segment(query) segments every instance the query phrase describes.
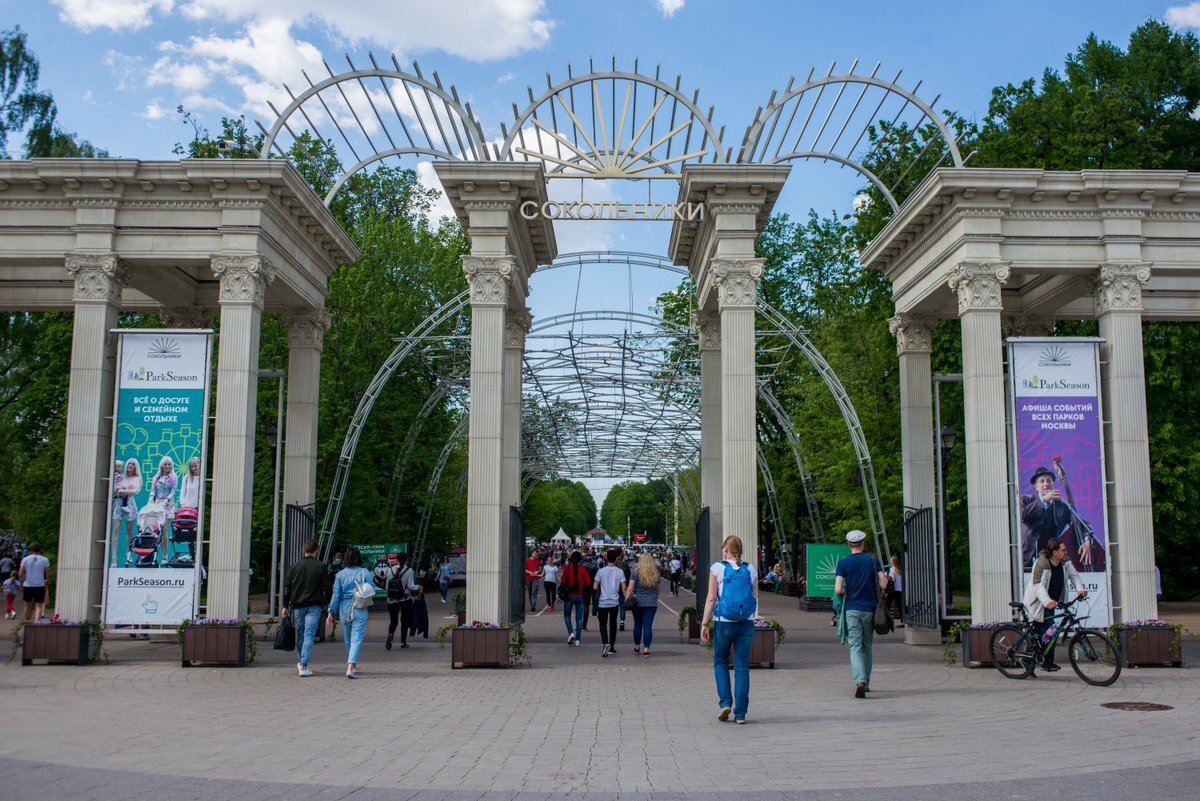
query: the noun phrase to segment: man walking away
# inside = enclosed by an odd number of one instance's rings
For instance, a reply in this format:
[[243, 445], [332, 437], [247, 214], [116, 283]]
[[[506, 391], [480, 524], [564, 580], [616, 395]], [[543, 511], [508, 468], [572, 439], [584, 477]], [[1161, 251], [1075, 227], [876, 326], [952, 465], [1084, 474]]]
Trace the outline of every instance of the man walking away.
[[29, 545], [29, 554], [22, 559], [18, 577], [23, 587], [23, 599], [25, 603], [23, 617], [25, 621], [36, 620], [44, 617], [47, 603], [47, 588], [46, 583], [50, 564], [48, 559], [42, 555], [42, 547], [40, 543], [35, 542]]
[[318, 541], [310, 538], [302, 546], [303, 558], [290, 567], [284, 586], [282, 615], [286, 616], [291, 611], [298, 641], [298, 676], [303, 677], [313, 676], [313, 672], [309, 668], [309, 662], [315, 636], [330, 593], [330, 573], [317, 558]]
[[621, 605], [621, 598], [624, 593], [626, 584], [624, 572], [615, 564], [619, 555], [618, 549], [610, 548], [606, 553], [607, 564], [597, 572], [593, 587], [593, 591], [598, 593], [598, 610], [597, 614], [603, 646], [602, 657], [615, 655], [615, 643], [618, 615], [618, 609]]
[[886, 587], [886, 578], [879, 560], [873, 555], [864, 553], [865, 532], [853, 529], [845, 536], [852, 554], [839, 560], [836, 567], [835, 593], [843, 597], [846, 637], [849, 643], [852, 674], [855, 685], [854, 698], [865, 698], [870, 686], [874, 624], [874, 612], [877, 602], [877, 591]]

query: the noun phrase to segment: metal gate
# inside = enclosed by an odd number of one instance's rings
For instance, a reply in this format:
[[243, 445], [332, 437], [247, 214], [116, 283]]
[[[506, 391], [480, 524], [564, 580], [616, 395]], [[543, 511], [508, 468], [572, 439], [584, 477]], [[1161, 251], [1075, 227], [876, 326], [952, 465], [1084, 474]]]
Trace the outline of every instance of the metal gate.
[[[291, 565], [302, 558], [303, 542], [317, 537], [317, 528], [314, 504], [301, 506], [288, 503], [285, 508], [283, 532], [279, 547], [279, 577], [287, 577]], [[278, 597], [271, 600], [271, 609], [273, 614], [278, 612], [282, 602], [282, 581], [278, 581]]]
[[903, 543], [905, 556], [903, 598], [903, 617], [906, 625], [934, 629], [939, 627], [938, 610], [938, 568], [936, 539], [934, 527], [934, 510], [928, 507], [906, 510], [903, 525]]
[[509, 590], [509, 622], [513, 624], [523, 624], [525, 620], [526, 587], [525, 576], [525, 529], [522, 515], [516, 506], [510, 506], [509, 529], [509, 569], [510, 573]]
[[693, 566], [695, 578], [696, 608], [696, 619], [701, 621], [706, 601], [709, 583], [707, 576], [707, 571], [712, 562], [710, 550], [710, 511], [708, 507], [703, 507], [697, 521], [696, 532], [695, 562]]

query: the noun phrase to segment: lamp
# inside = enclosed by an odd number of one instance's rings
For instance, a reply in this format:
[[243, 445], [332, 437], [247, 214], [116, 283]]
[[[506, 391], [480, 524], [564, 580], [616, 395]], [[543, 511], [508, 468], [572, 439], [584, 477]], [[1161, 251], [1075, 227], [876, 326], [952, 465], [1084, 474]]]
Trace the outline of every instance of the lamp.
[[956, 432], [954, 428], [947, 425], [941, 429], [940, 434], [942, 445], [942, 450], [945, 452], [952, 450], [956, 440]]
[[275, 450], [278, 444], [278, 427], [274, 424], [270, 424], [266, 426], [265, 433], [268, 446], [273, 450]]

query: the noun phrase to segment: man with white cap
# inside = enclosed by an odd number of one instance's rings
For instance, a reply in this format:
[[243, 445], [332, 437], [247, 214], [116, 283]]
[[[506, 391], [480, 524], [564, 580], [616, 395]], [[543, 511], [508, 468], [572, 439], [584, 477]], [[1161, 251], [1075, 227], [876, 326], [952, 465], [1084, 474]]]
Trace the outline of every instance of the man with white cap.
[[864, 553], [865, 532], [853, 529], [845, 535], [852, 554], [839, 560], [836, 567], [835, 593], [844, 597], [844, 611], [853, 678], [856, 685], [854, 698], [865, 698], [869, 689], [872, 666], [872, 649], [874, 630], [874, 611], [877, 604], [877, 589], [885, 589], [887, 581], [881, 565], [876, 556]]

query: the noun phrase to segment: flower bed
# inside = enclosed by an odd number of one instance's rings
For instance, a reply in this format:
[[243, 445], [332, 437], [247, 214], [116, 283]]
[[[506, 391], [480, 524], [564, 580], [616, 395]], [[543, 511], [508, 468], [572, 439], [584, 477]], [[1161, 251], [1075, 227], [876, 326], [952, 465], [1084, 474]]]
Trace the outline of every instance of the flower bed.
[[1108, 632], [1117, 643], [1124, 667], [1160, 666], [1181, 667], [1182, 625], [1155, 619], [1130, 621], [1112, 626]]
[[182, 667], [190, 667], [197, 663], [213, 666], [244, 666], [253, 662], [256, 656], [252, 627], [249, 620], [196, 618], [182, 621], [176, 631], [177, 638], [182, 645]]
[[469, 624], [461, 626], [444, 626], [436, 632], [435, 637], [439, 648], [444, 648], [446, 635], [451, 633], [451, 669], [471, 667], [506, 667], [514, 663], [529, 660], [527, 641], [522, 627], [518, 625], [473, 621]]
[[751, 648], [749, 661], [751, 666], [765, 666], [773, 669], [775, 665], [775, 656], [776, 646], [784, 641], [786, 632], [780, 624], [775, 620], [755, 619], [755, 636]]
[[[961, 663], [963, 667], [972, 668], [985, 666], [989, 667], [993, 664], [990, 651], [991, 638], [996, 629], [1009, 624], [1003, 621], [992, 621], [968, 625], [963, 621], [950, 628], [944, 652], [946, 664], [953, 665], [957, 660], [957, 652], [961, 652]], [[955, 647], [956, 643], [960, 644], [959, 648]]]
[[103, 627], [96, 621], [77, 622], [60, 618], [56, 615], [53, 619], [44, 619], [20, 624], [13, 634], [13, 657], [20, 648], [22, 666], [31, 666], [35, 660], [46, 660], [47, 664], [63, 664], [86, 665], [99, 655], [103, 640]]

